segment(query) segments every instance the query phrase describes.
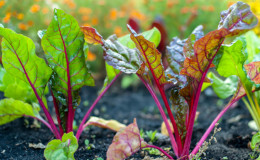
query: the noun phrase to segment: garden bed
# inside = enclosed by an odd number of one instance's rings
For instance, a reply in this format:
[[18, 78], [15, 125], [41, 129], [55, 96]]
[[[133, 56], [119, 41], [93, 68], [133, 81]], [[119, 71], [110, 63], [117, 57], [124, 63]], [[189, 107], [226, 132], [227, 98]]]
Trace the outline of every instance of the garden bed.
[[[154, 130], [158, 130], [159, 133], [162, 120], [152, 98], [146, 89], [142, 86], [121, 91], [119, 85], [115, 84], [101, 100], [93, 111], [92, 115], [101, 117], [105, 119], [115, 119], [122, 123], [128, 124], [132, 122], [134, 118], [137, 118], [138, 126], [145, 131]], [[216, 160], [228, 158], [234, 160], [248, 160], [252, 151], [248, 148], [248, 144], [252, 137], [253, 130], [248, 127], [248, 123], [251, 119], [250, 115], [242, 103], [229, 110], [222, 118], [219, 126], [222, 130], [216, 134], [217, 143], [213, 142], [206, 151], [206, 156], [201, 159], [211, 159]], [[38, 149], [29, 147], [29, 144], [37, 144], [41, 143], [45, 146], [54, 137], [47, 127], [43, 126], [40, 128], [31, 128], [31, 122], [28, 128], [23, 118], [21, 118], [5, 125], [0, 126], [0, 159], [11, 160], [22, 160], [44, 159], [43, 155], [44, 149]], [[115, 133], [109, 130], [91, 127], [88, 132], [84, 131], [79, 141], [79, 147], [74, 157], [79, 160], [93, 160], [98, 157], [106, 159], [106, 152], [108, 147], [111, 143]], [[216, 105], [218, 98], [215, 96], [209, 96], [202, 94], [199, 104], [198, 110], [200, 113], [196, 124], [194, 128], [192, 144], [191, 148], [193, 148], [217, 114], [222, 109]], [[91, 104], [96, 96], [98, 87], [86, 87], [81, 90], [82, 100], [83, 101], [87, 99]], [[81, 120], [88, 107], [85, 107], [81, 104], [76, 113], [76, 120]], [[129, 158], [138, 160], [143, 159], [146, 154], [142, 151]], [[89, 150], [85, 149], [84, 139], [87, 139], [96, 147]], [[164, 147], [170, 147], [170, 142], [166, 140], [165, 142], [161, 141], [157, 143]]]

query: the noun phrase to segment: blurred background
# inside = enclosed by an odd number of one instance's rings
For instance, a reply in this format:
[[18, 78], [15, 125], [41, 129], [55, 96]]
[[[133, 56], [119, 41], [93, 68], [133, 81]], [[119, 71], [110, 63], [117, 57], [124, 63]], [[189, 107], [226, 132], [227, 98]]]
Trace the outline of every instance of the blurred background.
[[[237, 1], [233, 0], [112, 0], [114, 1], [108, 0], [0, 0], [0, 20], [3, 25], [27, 36], [33, 39], [37, 49], [38, 55], [44, 54], [40, 46], [40, 40], [37, 35], [38, 30], [47, 29], [48, 26], [53, 16], [53, 8], [59, 8], [72, 15], [78, 20], [79, 25], [83, 26], [91, 26], [97, 29], [100, 34], [105, 38], [113, 34], [120, 36], [128, 34], [126, 26], [127, 23], [133, 26], [137, 32], [141, 32], [149, 29], [154, 26], [158, 27], [162, 33], [164, 44], [160, 49], [163, 53], [166, 44], [175, 36], [183, 38], [187, 37], [196, 26], [203, 24], [205, 33], [206, 33], [217, 28], [220, 17], [220, 12], [227, 9], [231, 5]], [[104, 72], [104, 63], [102, 57], [102, 51], [101, 47], [91, 47], [87, 59], [91, 71], [95, 73]], [[260, 18], [260, 0], [243, 0], [250, 5], [254, 13]], [[254, 31], [260, 36], [260, 25]]]

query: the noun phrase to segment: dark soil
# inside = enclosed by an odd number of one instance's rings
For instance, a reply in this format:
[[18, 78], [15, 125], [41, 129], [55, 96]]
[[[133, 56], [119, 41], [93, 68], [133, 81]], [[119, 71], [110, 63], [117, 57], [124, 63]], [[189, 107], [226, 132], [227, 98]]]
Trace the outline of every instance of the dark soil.
[[[115, 119], [123, 123], [128, 124], [132, 122], [134, 118], [137, 118], [138, 126], [145, 131], [154, 130], [158, 130], [159, 133], [162, 120], [151, 96], [145, 88], [141, 87], [137, 88], [133, 88], [126, 90], [121, 90], [115, 86], [101, 99], [92, 115], [101, 117], [105, 119]], [[251, 150], [248, 148], [248, 144], [252, 136], [253, 130], [248, 127], [248, 123], [251, 119], [250, 115], [242, 103], [236, 107], [228, 111], [222, 118], [219, 126], [222, 130], [216, 134], [217, 143], [213, 142], [206, 151], [206, 156], [202, 157], [202, 159], [206, 159], [219, 160], [227, 158], [230, 160], [246, 160], [250, 159]], [[25, 119], [21, 118], [0, 127], [0, 160], [39, 160], [43, 159], [43, 149], [30, 148], [28, 143], [36, 144], [41, 143], [45, 145], [54, 138], [52, 134], [43, 124], [41, 128], [33, 128], [25, 124]], [[79, 142], [79, 148], [75, 155], [75, 158], [81, 160], [93, 160], [98, 157], [106, 158], [106, 151], [112, 140], [115, 133], [109, 130], [93, 127], [83, 133]], [[209, 96], [202, 94], [199, 105], [198, 110], [200, 113], [196, 124], [194, 128], [192, 145], [192, 149], [221, 109], [217, 105], [218, 98], [213, 95]], [[92, 87], [86, 87], [81, 91], [82, 101], [87, 99], [91, 104], [97, 96], [97, 90]], [[82, 119], [88, 108], [81, 105], [76, 112], [76, 119], [78, 123]], [[146, 153], [142, 152], [139, 152], [128, 159], [134, 159], [139, 160], [143, 159]], [[84, 139], [88, 139], [95, 147], [90, 150], [85, 149]], [[155, 142], [155, 144], [165, 147], [170, 147], [170, 142]], [[31, 120], [29, 124], [33, 124]]]

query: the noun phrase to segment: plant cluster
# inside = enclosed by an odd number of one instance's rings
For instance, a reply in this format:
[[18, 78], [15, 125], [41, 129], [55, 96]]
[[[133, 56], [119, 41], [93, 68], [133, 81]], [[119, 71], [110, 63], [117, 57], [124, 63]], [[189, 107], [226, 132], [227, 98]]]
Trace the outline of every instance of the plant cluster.
[[[56, 139], [49, 142], [44, 152], [45, 159], [56, 159], [57, 155], [60, 159], [74, 159], [74, 154], [78, 147], [78, 140], [84, 128], [89, 125], [95, 125], [118, 131], [107, 151], [107, 160], [118, 160], [125, 159], [143, 148], [153, 148], [158, 150], [170, 159], [175, 159], [161, 148], [147, 143], [141, 137], [136, 121], [126, 127], [114, 121], [108, 121], [94, 117], [87, 121], [91, 112], [101, 98], [121, 73], [136, 74], [145, 86], [153, 98], [159, 110], [168, 132], [173, 150], [177, 159], [183, 160], [192, 158], [198, 151], [223, 114], [237, 101], [247, 95], [254, 114], [258, 113], [256, 101], [253, 92], [257, 91], [260, 81], [259, 74], [260, 62], [255, 60], [254, 55], [245, 55], [246, 41], [244, 37], [234, 38], [257, 26], [258, 21], [248, 5], [242, 2], [236, 2], [228, 10], [221, 12], [221, 18], [217, 29], [204, 35], [202, 26], [196, 27], [188, 38], [183, 40], [175, 37], [167, 48], [167, 56], [168, 66], [165, 70], [162, 61], [162, 55], [156, 48], [160, 41], [160, 32], [155, 28], [138, 35], [130, 25], [126, 25], [130, 34], [119, 38], [114, 34], [105, 40], [94, 28], [87, 26], [80, 27], [73, 17], [58, 9], [54, 9], [54, 17], [47, 30], [41, 30], [38, 34], [41, 39], [41, 44], [45, 54], [46, 62], [35, 54], [35, 47], [31, 39], [1, 26], [0, 34], [3, 38], [2, 43], [2, 84], [1, 88], [7, 98], [0, 101], [0, 124], [4, 124], [22, 116], [32, 117], [41, 121], [54, 133]], [[209, 69], [215, 69], [222, 76], [236, 75], [239, 80], [236, 91], [230, 101], [214, 120], [191, 153], [190, 151], [193, 129], [200, 95], [203, 87], [211, 82], [207, 75]], [[97, 98], [87, 112], [82, 121], [74, 137], [73, 133], [73, 123], [75, 111], [80, 102], [79, 90], [85, 85], [94, 86], [94, 81], [85, 62], [88, 49], [88, 44], [101, 45], [104, 51], [107, 75], [104, 85]], [[58, 126], [55, 125], [46, 102], [45, 95], [49, 90], [52, 95]], [[39, 105], [45, 114], [47, 121], [39, 116]], [[11, 92], [10, 87], [22, 89], [19, 92]], [[163, 101], [163, 106], [156, 94], [157, 89]], [[246, 59], [251, 56], [251, 61]], [[152, 132], [150, 137], [154, 137]], [[13, 82], [9, 81], [13, 78]]]

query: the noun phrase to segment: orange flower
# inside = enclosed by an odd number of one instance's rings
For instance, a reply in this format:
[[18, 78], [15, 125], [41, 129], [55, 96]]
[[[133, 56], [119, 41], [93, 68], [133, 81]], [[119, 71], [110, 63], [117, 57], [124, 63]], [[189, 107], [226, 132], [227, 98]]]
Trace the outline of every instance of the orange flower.
[[126, 13], [123, 11], [119, 11], [118, 13], [118, 17], [123, 18], [121, 17], [125, 17]]
[[47, 14], [49, 11], [50, 10], [46, 7], [45, 6], [42, 10], [43, 15], [44, 14]]
[[41, 0], [34, 0], [34, 2], [39, 2]]
[[92, 26], [88, 23], [84, 23], [83, 26]]
[[23, 23], [19, 23], [18, 26], [18, 28], [21, 30], [25, 30], [23, 31], [28, 30], [28, 26], [27, 25]]
[[106, 4], [105, 0], [99, 0], [98, 3], [98, 5], [105, 5]]
[[96, 60], [96, 55], [89, 51], [88, 52], [87, 59], [88, 61], [92, 61]]
[[185, 14], [189, 12], [189, 8], [187, 7], [183, 7], [180, 12], [183, 14]]
[[8, 23], [10, 20], [12, 14], [11, 14], [9, 11], [3, 19], [3, 22], [6, 23]]
[[85, 21], [89, 20], [89, 16], [85, 15], [84, 16], [83, 15], [81, 19], [83, 20], [81, 21]]
[[92, 18], [91, 23], [93, 25], [97, 25], [99, 21], [98, 22], [98, 18]]
[[168, 8], [172, 8], [174, 6], [174, 2], [169, 0], [167, 2], [167, 6]]
[[0, 3], [0, 8], [2, 8], [5, 4], [5, 0], [1, 0]]
[[88, 14], [92, 13], [92, 9], [91, 8], [81, 7], [79, 9], [79, 13], [82, 14]]
[[113, 7], [110, 11], [110, 19], [112, 20], [116, 20], [117, 16], [117, 10], [114, 8]]
[[122, 32], [122, 28], [118, 26], [116, 26], [114, 30], [114, 33], [118, 36], [120, 36]]
[[19, 13], [18, 15], [17, 13], [17, 19], [22, 20], [24, 18], [24, 14], [23, 13]]
[[68, 3], [69, 8], [72, 9], [76, 8], [76, 4], [75, 3], [71, 1], [71, 2]]
[[32, 27], [31, 26], [35, 23], [33, 21], [29, 21], [27, 22], [28, 26]]
[[40, 6], [36, 4], [34, 5], [30, 8], [30, 10], [32, 13], [36, 13], [40, 10]]
[[130, 17], [135, 18], [141, 21], [146, 19], [145, 15], [140, 12], [136, 11], [133, 11], [130, 13]]

